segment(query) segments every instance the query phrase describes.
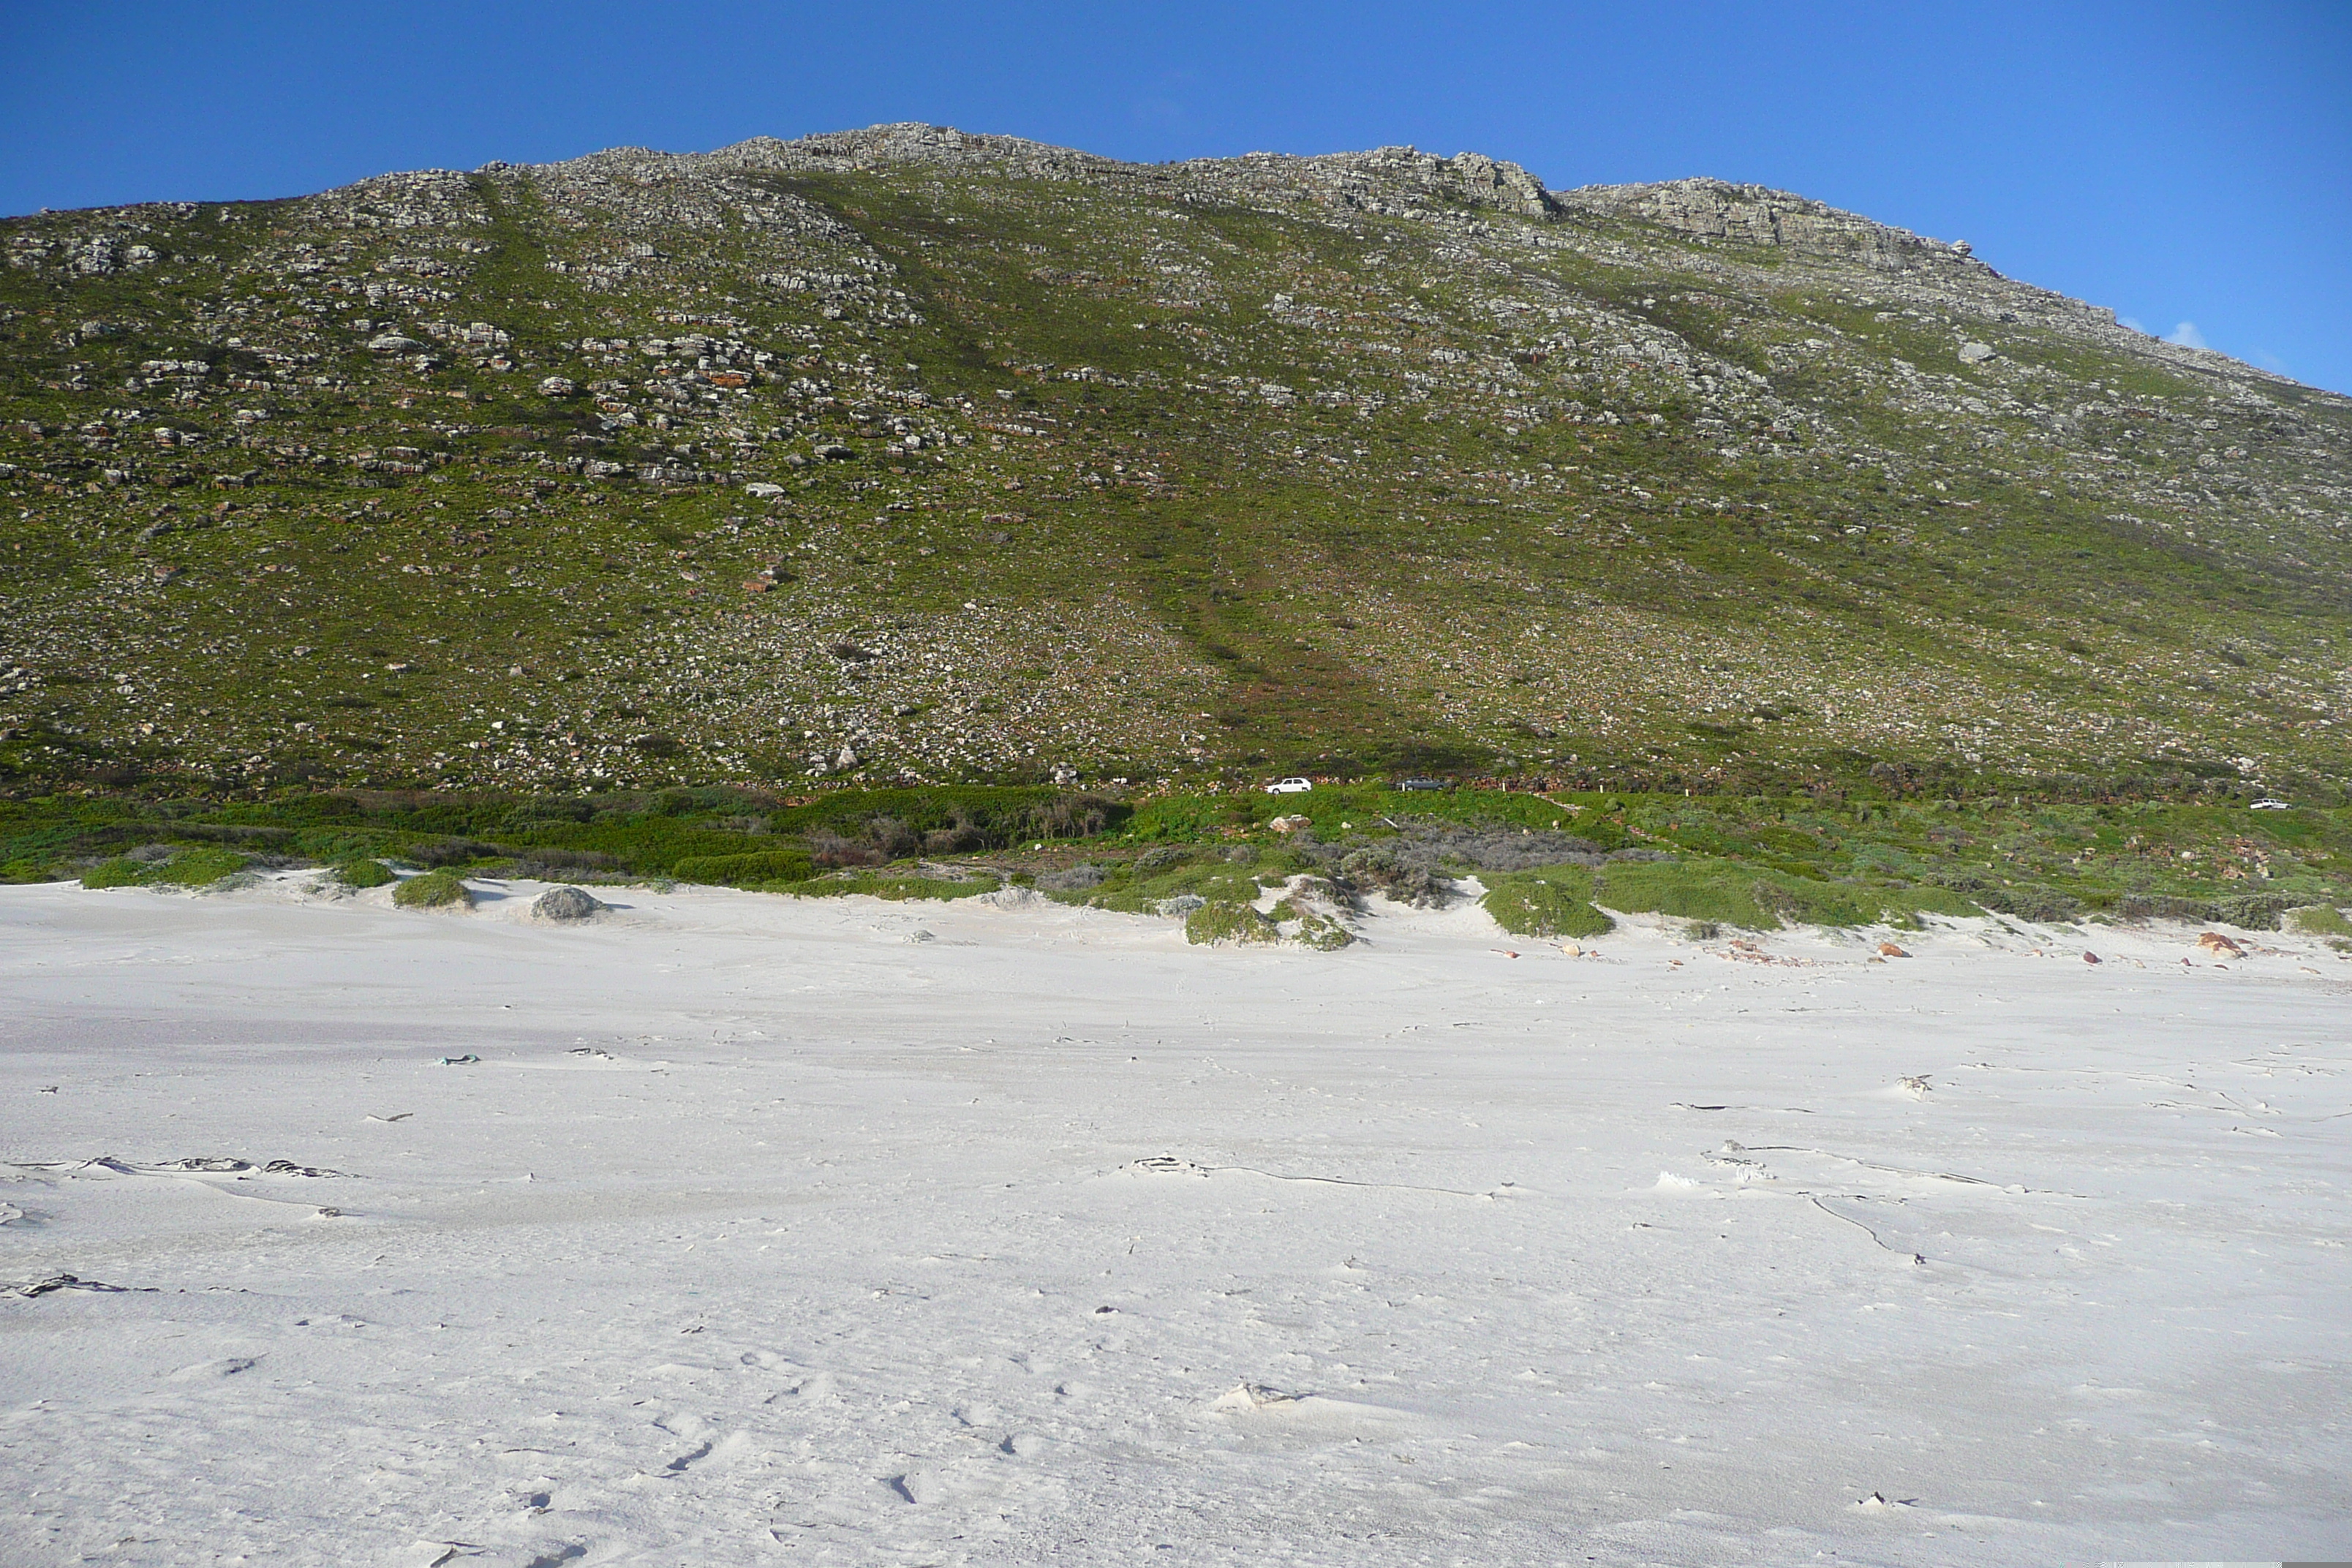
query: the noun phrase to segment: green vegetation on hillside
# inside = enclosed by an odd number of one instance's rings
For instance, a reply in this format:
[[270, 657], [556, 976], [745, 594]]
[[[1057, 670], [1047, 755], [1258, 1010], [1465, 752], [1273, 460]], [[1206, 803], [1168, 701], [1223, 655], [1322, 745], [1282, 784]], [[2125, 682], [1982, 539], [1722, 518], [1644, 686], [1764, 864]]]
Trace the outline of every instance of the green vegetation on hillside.
[[1785, 243], [1725, 243], [1675, 215], [1714, 205], [1738, 233], [1752, 195], [1696, 182], [1667, 209], [1639, 186], [1547, 195], [1480, 163], [1397, 153], [1133, 167], [1005, 141], [884, 129], [679, 159], [627, 151], [544, 167], [394, 176], [281, 203], [157, 205], [0, 221], [0, 791], [155, 790], [249, 799], [334, 787], [586, 797], [721, 784], [797, 796], [833, 784], [1234, 784], [1267, 773], [1509, 778], [1572, 788], [1775, 796], [1830, 786], [1921, 798], [2051, 795], [2342, 799], [2352, 562], [2342, 508], [2352, 404], [2138, 335], [1943, 247], [1784, 197]]

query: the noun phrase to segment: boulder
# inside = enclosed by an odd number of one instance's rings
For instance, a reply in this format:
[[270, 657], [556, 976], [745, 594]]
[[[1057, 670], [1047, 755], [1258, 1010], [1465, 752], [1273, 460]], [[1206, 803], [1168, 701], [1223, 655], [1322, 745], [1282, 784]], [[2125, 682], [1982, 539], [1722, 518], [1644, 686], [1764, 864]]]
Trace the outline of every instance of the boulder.
[[536, 899], [530, 906], [530, 914], [536, 920], [568, 922], [593, 919], [610, 908], [579, 887], [567, 885], [551, 889]]

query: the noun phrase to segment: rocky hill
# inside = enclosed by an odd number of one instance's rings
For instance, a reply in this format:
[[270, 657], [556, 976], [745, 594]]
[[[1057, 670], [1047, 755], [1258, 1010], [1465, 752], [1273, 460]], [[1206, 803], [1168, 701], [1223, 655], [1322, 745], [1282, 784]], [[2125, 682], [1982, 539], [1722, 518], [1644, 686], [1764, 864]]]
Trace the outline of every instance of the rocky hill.
[[299, 782], [554, 789], [1444, 770], [1704, 790], [1866, 779], [1891, 789], [2336, 787], [2352, 713], [2352, 402], [2119, 327], [2110, 312], [2005, 279], [1969, 252], [1780, 192], [1705, 180], [1551, 192], [1514, 163], [1401, 149], [1134, 165], [1012, 139], [904, 124], [684, 156], [621, 149], [560, 164], [389, 175], [309, 198], [50, 213], [0, 223], [0, 777], [25, 790], [81, 778], [232, 790]]

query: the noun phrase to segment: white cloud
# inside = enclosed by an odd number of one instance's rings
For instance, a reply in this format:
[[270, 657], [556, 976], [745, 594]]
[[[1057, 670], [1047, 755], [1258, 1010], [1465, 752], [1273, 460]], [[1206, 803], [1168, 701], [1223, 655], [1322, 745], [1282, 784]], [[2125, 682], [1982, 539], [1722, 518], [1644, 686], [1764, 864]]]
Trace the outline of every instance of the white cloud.
[[2145, 325], [2137, 319], [2126, 316], [2119, 318], [2119, 324], [2134, 331], [2145, 335], [2155, 336]]
[[2208, 349], [2211, 346], [2207, 342], [2193, 321], [2182, 321], [2164, 341], [2179, 345], [2200, 349]]

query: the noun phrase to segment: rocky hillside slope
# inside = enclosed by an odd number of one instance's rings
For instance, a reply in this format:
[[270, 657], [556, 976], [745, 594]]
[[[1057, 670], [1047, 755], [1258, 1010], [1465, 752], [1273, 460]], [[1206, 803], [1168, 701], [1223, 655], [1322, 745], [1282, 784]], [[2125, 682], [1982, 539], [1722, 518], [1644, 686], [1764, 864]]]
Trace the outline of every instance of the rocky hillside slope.
[[77, 778], [233, 788], [298, 782], [553, 788], [1413, 770], [1530, 773], [1641, 787], [1775, 787], [1829, 777], [1914, 787], [2333, 787], [2352, 715], [2352, 402], [2119, 327], [2109, 312], [2005, 279], [1959, 244], [1927, 239], [1775, 191], [1702, 180], [1551, 192], [1513, 163], [1410, 150], [1132, 165], [1016, 140], [907, 124], [681, 157], [627, 148], [555, 165], [394, 174], [308, 198], [44, 214], [0, 223], [0, 775], [21, 790]]

